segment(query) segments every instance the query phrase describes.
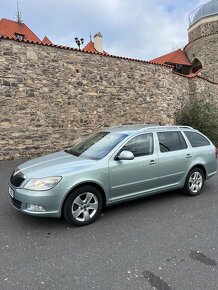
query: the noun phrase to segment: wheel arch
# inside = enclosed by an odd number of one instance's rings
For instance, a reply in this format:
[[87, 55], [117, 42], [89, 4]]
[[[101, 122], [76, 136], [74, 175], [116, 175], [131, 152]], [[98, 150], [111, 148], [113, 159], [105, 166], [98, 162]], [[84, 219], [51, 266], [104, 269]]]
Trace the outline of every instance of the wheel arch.
[[97, 183], [90, 181], [89, 182], [85, 182], [78, 184], [70, 189], [64, 198], [63, 203], [62, 201], [61, 212], [61, 216], [63, 215], [63, 211], [64, 205], [66, 201], [66, 200], [68, 197], [72, 192], [80, 187], [85, 186], [91, 186], [96, 188], [101, 193], [103, 201], [103, 208], [106, 204], [106, 195], [104, 189]]
[[[190, 169], [188, 173], [195, 168], [197, 168], [201, 169], [204, 175], [205, 180], [207, 178], [207, 174], [205, 166], [202, 164], [195, 164], [197, 165], [193, 165]], [[188, 174], [187, 175], [188, 177]]]
[[[183, 190], [184, 194], [188, 196], [196, 196], [202, 191], [205, 179], [206, 179], [206, 169], [204, 165], [200, 164], [194, 164], [196, 165], [192, 166], [187, 174], [184, 185]], [[202, 179], [200, 185], [197, 185], [194, 190], [194, 188], [192, 188], [192, 185], [196, 185], [195, 181], [190, 181], [191, 174], [192, 175], [195, 171], [196, 170], [197, 172], [197, 168], [200, 172], [201, 171], [202, 176], [203, 174]], [[190, 183], [192, 184], [190, 188]]]

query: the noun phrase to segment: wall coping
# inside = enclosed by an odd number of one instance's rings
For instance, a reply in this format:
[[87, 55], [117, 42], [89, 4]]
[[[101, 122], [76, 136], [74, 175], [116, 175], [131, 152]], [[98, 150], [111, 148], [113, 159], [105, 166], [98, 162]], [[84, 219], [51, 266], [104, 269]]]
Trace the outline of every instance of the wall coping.
[[114, 58], [126, 60], [131, 61], [139, 62], [147, 64], [151, 64], [168, 68], [173, 68], [173, 66], [165, 64], [160, 64], [154, 63], [150, 61], [141, 60], [137, 59], [119, 56], [109, 54], [105, 55], [104, 53], [88, 51], [81, 49], [74, 48], [67, 46], [60, 45], [54, 44], [49, 44], [41, 42], [32, 41], [24, 40], [19, 40], [13, 37], [9, 37], [2, 35], [0, 35], [0, 40], [2, 39], [15, 41], [17, 42], [33, 44], [44, 46], [47, 46], [56, 48], [61, 49], [74, 51], [83, 53], [100, 55], [101, 56]]
[[[109, 54], [107, 55], [104, 54], [99, 52], [92, 52], [84, 50], [79, 50], [79, 49], [66, 46], [59, 45], [53, 44], [49, 44], [41, 42], [37, 42], [25, 40], [19, 40], [15, 38], [6, 36], [0, 35], [0, 40], [2, 39], [19, 42], [24, 43], [33, 44], [42, 46], [46, 46], [53, 47], [59, 49], [69, 50], [77, 52], [92, 54], [99, 55], [103, 57], [108, 57], [120, 59], [130, 61], [138, 62], [146, 64], [151, 64], [157, 66], [165, 67], [166, 68], [171, 69], [172, 73], [183, 77], [188, 79], [197, 77], [207, 81], [213, 84], [218, 84], [217, 82], [214, 82], [204, 77], [198, 75], [199, 71], [197, 73], [188, 75], [184, 75], [180, 73], [176, 72], [172, 70], [173, 66], [171, 65], [164, 64], [160, 64], [153, 62], [149, 61], [141, 60], [130, 58], [112, 55]], [[188, 43], [185, 47], [189, 44], [191, 43]]]
[[185, 45], [184, 50], [191, 44], [196, 41], [209, 36], [216, 35], [218, 36], [218, 33], [209, 33], [205, 35], [197, 38], [189, 42]]
[[199, 72], [188, 74], [190, 75], [184, 75], [180, 73], [173, 71], [174, 74], [184, 77], [189, 79], [198, 78], [202, 79], [212, 84], [218, 85], [218, 82], [215, 82], [207, 78], [200, 76], [199, 74], [202, 70], [202, 69], [198, 71]]

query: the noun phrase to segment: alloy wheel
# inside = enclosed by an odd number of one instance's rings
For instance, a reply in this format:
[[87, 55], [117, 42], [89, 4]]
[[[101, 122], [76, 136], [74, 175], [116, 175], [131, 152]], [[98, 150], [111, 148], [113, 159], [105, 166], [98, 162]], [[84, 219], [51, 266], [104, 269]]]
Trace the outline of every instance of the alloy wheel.
[[96, 196], [92, 193], [90, 192], [86, 192], [81, 194], [76, 197], [72, 204], [72, 214], [75, 219], [80, 222], [85, 222], [91, 219], [96, 213], [98, 209], [98, 200]]
[[191, 192], [196, 193], [201, 190], [203, 183], [203, 177], [201, 173], [197, 171], [193, 172], [190, 176], [189, 181], [189, 188]]

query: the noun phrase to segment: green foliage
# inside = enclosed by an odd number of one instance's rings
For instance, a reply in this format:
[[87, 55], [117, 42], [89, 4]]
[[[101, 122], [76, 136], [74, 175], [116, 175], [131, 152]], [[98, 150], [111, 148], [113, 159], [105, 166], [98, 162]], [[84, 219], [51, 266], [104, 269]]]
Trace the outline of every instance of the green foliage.
[[197, 98], [193, 98], [184, 104], [181, 109], [175, 115], [175, 120], [176, 124], [190, 126], [198, 130], [204, 134], [218, 147], [218, 107], [215, 101], [210, 97], [206, 99], [202, 97]]

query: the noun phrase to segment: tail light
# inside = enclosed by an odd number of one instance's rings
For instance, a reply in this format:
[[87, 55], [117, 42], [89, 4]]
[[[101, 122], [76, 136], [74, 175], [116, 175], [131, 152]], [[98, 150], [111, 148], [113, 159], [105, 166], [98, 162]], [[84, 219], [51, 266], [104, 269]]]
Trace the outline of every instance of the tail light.
[[218, 148], [215, 148], [215, 157], [218, 158]]

